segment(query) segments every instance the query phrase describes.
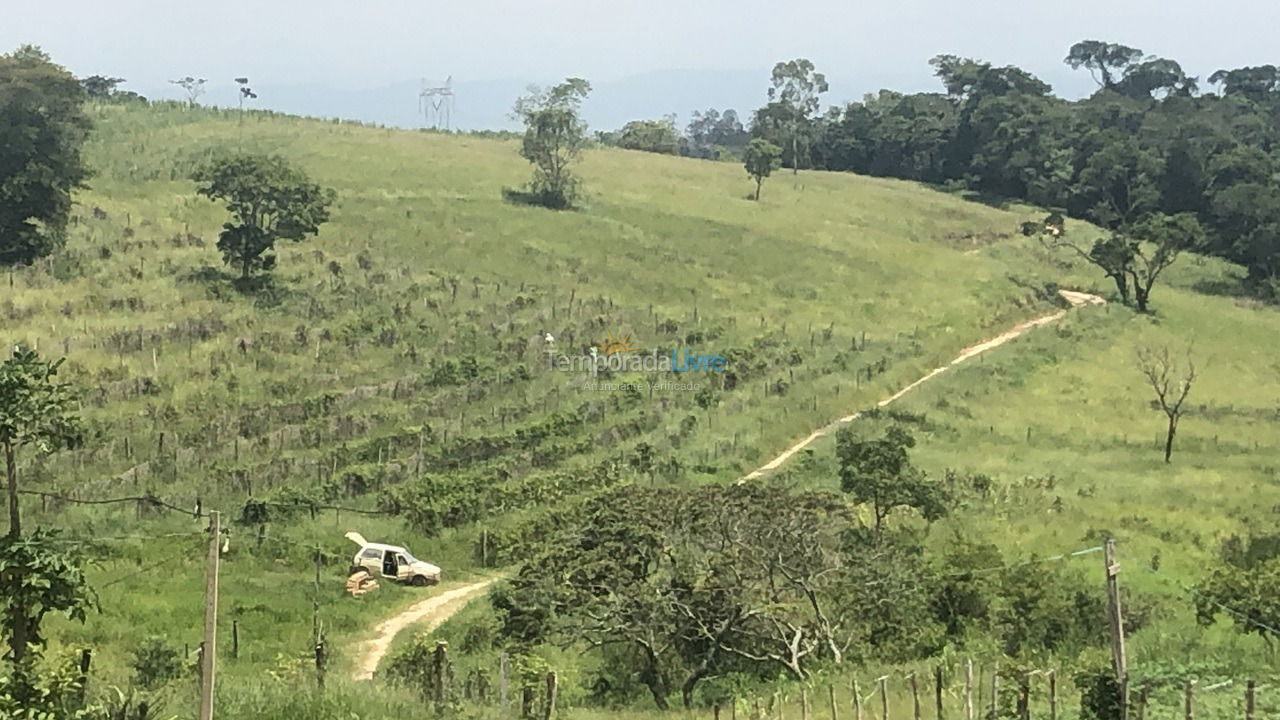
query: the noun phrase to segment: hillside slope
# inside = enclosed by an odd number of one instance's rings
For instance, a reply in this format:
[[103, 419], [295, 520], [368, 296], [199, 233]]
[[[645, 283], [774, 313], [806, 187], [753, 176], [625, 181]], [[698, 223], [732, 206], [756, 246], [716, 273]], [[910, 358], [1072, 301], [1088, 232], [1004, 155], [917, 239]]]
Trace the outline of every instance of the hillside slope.
[[[219, 509], [234, 528], [223, 580], [224, 644], [235, 619], [241, 650], [224, 668], [224, 692], [270, 668], [286, 678], [301, 672], [318, 622], [334, 645], [348, 646], [379, 620], [421, 598], [414, 589], [388, 587], [358, 602], [342, 595], [341, 576], [354, 550], [343, 531], [400, 542], [462, 580], [502, 560], [476, 551], [483, 530], [597, 487], [651, 475], [664, 482], [726, 481], [739, 477], [816, 428], [887, 396], [979, 340], [1054, 308], [1054, 285], [1105, 291], [1095, 274], [1041, 251], [1014, 232], [1023, 216], [907, 183], [811, 172], [770, 177], [759, 204], [740, 166], [612, 150], [591, 150], [581, 166], [589, 198], [580, 211], [557, 213], [503, 202], [501, 188], [521, 184], [529, 171], [511, 143], [304, 120], [162, 107], [98, 107], [90, 159], [99, 172], [82, 194], [67, 251], [49, 263], [16, 270], [0, 290], [1, 339], [68, 356], [69, 377], [88, 389], [84, 409], [95, 435], [85, 448], [41, 461], [23, 457], [24, 486], [88, 500], [153, 494], [175, 506]], [[1133, 396], [1127, 326], [1153, 324], [1117, 307], [1000, 349], [1016, 371], [992, 362], [939, 381], [928, 397], [969, 396], [964, 416], [921, 443], [930, 468], [969, 467], [1003, 475], [1060, 473], [1072, 466], [1071, 491], [1105, 481], [1079, 475], [1094, 443], [1123, 433], [1097, 420], [1091, 398]], [[203, 521], [139, 502], [99, 507], [28, 495], [27, 516], [109, 547], [93, 576], [103, 608], [84, 625], [58, 626], [55, 642], [92, 645], [106, 679], [124, 681], [132, 651], [150, 634], [189, 648], [200, 641]], [[230, 289], [213, 245], [224, 212], [194, 194], [189, 172], [213, 151], [238, 148], [283, 153], [339, 194], [334, 216], [314, 242], [282, 248], [274, 283], [251, 296]], [[1274, 395], [1274, 314], [1195, 294], [1191, 287], [1228, 269], [1212, 264], [1179, 268], [1176, 288], [1155, 294], [1169, 309], [1152, 331], [1182, 342], [1209, 326], [1224, 334], [1209, 368], [1252, 369], [1250, 378]], [[577, 355], [595, 341], [628, 335], [639, 349], [726, 354], [734, 363], [732, 376], [698, 377], [690, 388], [591, 387], [586, 376], [547, 368], [546, 334], [560, 352]], [[1247, 391], [1225, 377], [1206, 380], [1206, 399], [1237, 409], [1258, 444], [1277, 429]], [[1211, 552], [1210, 535], [1243, 525], [1236, 499], [1197, 498], [1206, 531], [1194, 551]], [[1046, 550], [1083, 532], [1029, 523], [999, 536], [1012, 551]], [[1161, 474], [1144, 463], [1145, 482], [1131, 486], [1155, 508], [1188, 500], [1196, 479], [1184, 473], [1175, 497], [1156, 484]], [[1256, 474], [1275, 461], [1270, 455], [1220, 466], [1220, 479], [1275, 491]], [[1143, 444], [1153, 430], [1137, 399], [1113, 411]], [[1017, 437], [1023, 424], [1059, 428], [1010, 455], [994, 438]], [[819, 446], [799, 477], [828, 483]], [[1193, 452], [1212, 433], [1189, 423], [1182, 448]], [[640, 442], [649, 448], [651, 470], [635, 464]], [[1041, 420], [1013, 420], [1035, 407]]]

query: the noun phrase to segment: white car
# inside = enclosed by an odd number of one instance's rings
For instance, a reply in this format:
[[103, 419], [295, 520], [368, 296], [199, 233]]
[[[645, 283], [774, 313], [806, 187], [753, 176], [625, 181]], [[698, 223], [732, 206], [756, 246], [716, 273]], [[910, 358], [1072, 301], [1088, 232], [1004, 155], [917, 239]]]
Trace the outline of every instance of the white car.
[[416, 586], [434, 585], [440, 582], [442, 570], [438, 566], [416, 559], [405, 547], [379, 543], [369, 543], [361, 534], [349, 531], [345, 536], [360, 547], [353, 559], [352, 573], [363, 569], [375, 577], [389, 578]]

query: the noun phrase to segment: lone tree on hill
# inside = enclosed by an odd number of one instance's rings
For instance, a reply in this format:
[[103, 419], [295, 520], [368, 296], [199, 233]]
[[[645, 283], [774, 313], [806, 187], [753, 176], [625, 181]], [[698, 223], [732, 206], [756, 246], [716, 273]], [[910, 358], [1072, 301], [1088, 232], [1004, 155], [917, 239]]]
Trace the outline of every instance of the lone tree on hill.
[[14, 52], [0, 56], [0, 265], [27, 263], [51, 253], [61, 245], [71, 207], [71, 191], [82, 186], [89, 173], [80, 154], [90, 126], [84, 111], [85, 91], [73, 75], [50, 61], [49, 56], [34, 46], [23, 46]]
[[1143, 313], [1149, 312], [1150, 294], [1159, 277], [1176, 261], [1182, 252], [1203, 247], [1206, 236], [1204, 229], [1192, 213], [1170, 215], [1155, 213], [1107, 234], [1088, 247], [1069, 240], [1060, 214], [1054, 213], [1040, 223], [1031, 222], [1023, 223], [1022, 232], [1029, 236], [1038, 236], [1043, 244], [1050, 249], [1065, 248], [1102, 270], [1115, 284], [1120, 300]]
[[1197, 371], [1190, 350], [1187, 351], [1185, 361], [1179, 364], [1167, 347], [1156, 348], [1139, 348], [1137, 355], [1138, 367], [1156, 395], [1156, 402], [1167, 417], [1168, 421], [1164, 455], [1165, 463], [1170, 462], [1173, 445], [1178, 423], [1185, 412], [1183, 406], [1197, 376]]
[[765, 139], [756, 137], [749, 142], [743, 152], [744, 166], [748, 174], [756, 182], [755, 201], [759, 200], [763, 179], [771, 175], [772, 171], [780, 167], [781, 148]]
[[842, 489], [858, 503], [870, 503], [874, 512], [876, 536], [881, 536], [885, 519], [895, 509], [901, 507], [916, 508], [927, 520], [934, 520], [947, 514], [946, 496], [941, 486], [927, 478], [924, 473], [911, 464], [908, 451], [916, 443], [911, 434], [901, 427], [889, 427], [882, 439], [872, 440], [859, 440], [848, 428], [837, 435], [836, 452]]
[[192, 179], [202, 184], [196, 192], [215, 201], [223, 201], [235, 220], [225, 223], [217, 244], [227, 265], [240, 268], [242, 283], [247, 282], [254, 271], [269, 271], [275, 267], [276, 257], [272, 251], [278, 240], [300, 241], [319, 232], [319, 226], [329, 219], [329, 207], [335, 199], [335, 192], [311, 182], [306, 175], [282, 157], [275, 155], [242, 154], [218, 159], [196, 172]]
[[591, 90], [590, 84], [582, 78], [570, 78], [548, 90], [532, 89], [531, 93], [516, 101], [514, 115], [523, 121], [525, 128], [520, 154], [534, 166], [534, 174], [530, 184], [530, 189], [537, 203], [553, 209], [571, 208], [576, 198], [580, 182], [568, 169], [588, 143], [586, 123], [579, 117], [579, 106]]
[[188, 103], [189, 107], [195, 107], [198, 99], [205, 91], [206, 78], [195, 78], [191, 76], [187, 76], [176, 80], [171, 80], [170, 83], [180, 86], [188, 94]]

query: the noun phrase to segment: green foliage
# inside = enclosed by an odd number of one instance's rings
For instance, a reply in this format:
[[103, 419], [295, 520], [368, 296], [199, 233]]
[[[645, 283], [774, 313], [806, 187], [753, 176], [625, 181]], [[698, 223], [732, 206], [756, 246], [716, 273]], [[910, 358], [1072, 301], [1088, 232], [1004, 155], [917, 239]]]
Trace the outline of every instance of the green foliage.
[[72, 205], [71, 191], [81, 186], [89, 173], [80, 153], [90, 125], [83, 109], [85, 93], [74, 77], [37, 48], [28, 45], [0, 57], [0, 266], [27, 262], [48, 255], [61, 246]]
[[[1115, 243], [1129, 245], [1132, 231], [1152, 216], [1174, 218], [1189, 212], [1203, 229], [1196, 247], [1246, 266], [1246, 288], [1264, 297], [1280, 297], [1280, 183], [1273, 151], [1279, 131], [1272, 119], [1280, 105], [1280, 72], [1273, 65], [1217, 71], [1209, 81], [1223, 86], [1222, 94], [1198, 96], [1196, 78], [1188, 77], [1177, 62], [1116, 43], [1090, 40], [1073, 45], [1065, 61], [1073, 68], [1088, 68], [1101, 87], [1092, 97], [1070, 102], [1050, 95], [1051, 87], [1020, 68], [943, 54], [931, 61], [946, 93], [901, 94], [886, 90], [803, 123], [814, 167], [926, 181], [974, 191], [989, 198], [1017, 199], [1057, 208], [1123, 234]], [[784, 164], [794, 164], [785, 153], [798, 154], [788, 144], [795, 115], [788, 105], [774, 101], [756, 111], [753, 133], [784, 145]], [[1123, 298], [1146, 304], [1123, 269], [1112, 275]], [[1162, 266], [1158, 258], [1147, 258], [1153, 268]]]
[[[921, 583], [915, 549], [900, 542], [863, 533], [839, 496], [822, 493], [794, 493], [781, 486], [736, 485], [728, 487], [652, 490], [626, 486], [587, 502], [574, 525], [566, 527], [493, 598], [507, 639], [523, 644], [546, 642], [598, 649], [599, 681], [613, 695], [629, 686], [619, 678], [635, 677], [661, 709], [677, 691], [685, 708], [691, 705], [700, 682], [734, 672], [804, 679], [819, 665], [875, 653], [885, 659], [915, 658], [938, 649], [939, 627], [929, 622], [925, 595], [912, 591]], [[901, 593], [901, 601], [885, 605], [880, 598]]]
[[941, 486], [912, 465], [908, 456], [908, 450], [915, 445], [915, 439], [908, 431], [896, 425], [889, 428], [881, 440], [861, 440], [849, 429], [841, 431], [836, 440], [836, 454], [839, 464], [841, 487], [856, 503], [870, 503], [874, 514], [876, 532], [880, 533], [889, 514], [897, 508], [911, 508], [917, 510], [926, 520], [934, 520], [945, 515], [948, 509], [946, 495]]
[[776, 63], [771, 74], [768, 92], [769, 104], [755, 113], [752, 127], [753, 135], [771, 141], [788, 152], [781, 160], [796, 171], [808, 157], [813, 139], [816, 135], [815, 116], [819, 108], [820, 96], [830, 89], [824, 74], [815, 71], [814, 63], [804, 57]]
[[1220, 561], [1198, 585], [1196, 597], [1197, 620], [1203, 625], [1210, 625], [1219, 617], [1231, 618], [1235, 631], [1246, 634], [1257, 634], [1271, 648], [1280, 638], [1280, 536], [1272, 534], [1243, 538], [1234, 535], [1224, 543], [1220, 555]]
[[759, 201], [761, 188], [764, 179], [780, 166], [781, 149], [776, 145], [762, 138], [754, 138], [747, 145], [743, 152], [744, 166], [748, 174], [756, 183], [755, 200]]
[[217, 244], [226, 264], [240, 269], [242, 281], [247, 281], [253, 272], [272, 270], [276, 265], [275, 244], [283, 239], [298, 242], [319, 232], [319, 227], [329, 219], [329, 208], [337, 193], [309, 181], [306, 175], [279, 155], [242, 154], [216, 159], [196, 172], [192, 179], [201, 184], [197, 192], [211, 200], [224, 202], [235, 221], [225, 223]]
[[736, 111], [728, 108], [722, 112], [712, 108], [704, 112], [694, 110], [691, 120], [686, 129], [689, 145], [687, 152], [690, 156], [711, 159], [716, 159], [721, 155], [721, 147], [738, 153], [744, 147], [750, 138], [750, 134], [745, 131]]
[[1078, 670], [1073, 679], [1075, 684], [1081, 693], [1081, 720], [1123, 720], [1123, 711], [1122, 691], [1113, 669], [1104, 665], [1098, 665]]
[[661, 120], [640, 120], [628, 122], [617, 134], [615, 144], [620, 148], [665, 154], [678, 154], [680, 150], [680, 138], [672, 119], [665, 118]]
[[131, 664], [135, 680], [140, 687], [150, 690], [157, 688], [183, 675], [184, 667], [181, 649], [170, 645], [162, 636], [150, 636], [134, 650]]
[[7, 478], [9, 514], [9, 537], [16, 540], [21, 530], [18, 492], [17, 451], [25, 447], [33, 447], [38, 454], [46, 455], [60, 449], [78, 445], [83, 438], [84, 431], [78, 415], [79, 394], [70, 384], [57, 382], [56, 377], [64, 360], [43, 361], [34, 350], [15, 348], [10, 358], [0, 365], [0, 447], [4, 450]]
[[569, 170], [587, 144], [586, 125], [579, 115], [579, 106], [591, 90], [590, 83], [580, 78], [571, 78], [547, 90], [538, 90], [518, 100], [515, 106], [515, 114], [523, 121], [525, 128], [520, 154], [534, 166], [534, 176], [530, 183], [530, 192], [536, 202], [552, 209], [566, 209], [573, 206], [579, 191], [579, 179]]
[[32, 648], [42, 645], [41, 625], [48, 613], [56, 613], [81, 622], [86, 619], [86, 612], [96, 604], [96, 597], [85, 580], [83, 561], [73, 546], [60, 542], [60, 532], [40, 527], [30, 537], [18, 538], [7, 536], [0, 541], [0, 612], [8, 638], [11, 659], [20, 663]]
[[9, 720], [110, 720], [116, 720], [106, 707], [98, 704], [90, 704], [85, 701], [85, 683], [75, 662], [68, 660], [46, 668], [39, 667], [32, 657], [16, 665], [0, 669], [0, 716]]

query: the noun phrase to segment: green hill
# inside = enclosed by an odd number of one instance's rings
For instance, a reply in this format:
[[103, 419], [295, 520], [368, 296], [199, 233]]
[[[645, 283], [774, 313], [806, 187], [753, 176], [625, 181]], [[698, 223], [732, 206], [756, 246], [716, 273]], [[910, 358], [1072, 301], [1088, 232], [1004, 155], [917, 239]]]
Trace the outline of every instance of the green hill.
[[[316, 622], [330, 641], [331, 707], [400, 714], [412, 700], [346, 683], [357, 644], [378, 621], [422, 597], [417, 589], [387, 586], [357, 602], [341, 585], [353, 551], [344, 531], [405, 544], [457, 582], [492, 572], [476, 545], [533, 511], [645, 475], [630, 462], [642, 442], [652, 449], [655, 482], [683, 485], [736, 480], [830, 420], [873, 405], [983, 339], [1057, 308], [1056, 286], [1106, 293], [1104, 277], [1065, 256], [1050, 254], [1016, 232], [1032, 211], [999, 209], [910, 183], [830, 173], [774, 174], [757, 204], [741, 166], [615, 150], [591, 150], [581, 166], [588, 199], [577, 212], [553, 212], [503, 202], [502, 191], [528, 175], [513, 142], [332, 123], [257, 113], [101, 106], [88, 156], [98, 173], [82, 193], [66, 251], [46, 263], [15, 269], [0, 290], [1, 339], [68, 357], [67, 377], [87, 389], [83, 410], [94, 434], [84, 449], [23, 461], [23, 486], [85, 501], [153, 495], [172, 505], [220, 510], [233, 531], [223, 568], [220, 688], [225, 717], [311, 716], [320, 711], [283, 691], [306, 670]], [[936, 379], [892, 406], [918, 432], [917, 462], [930, 473], [985, 473], [997, 491], [934, 527], [930, 541], [943, 546], [957, 528], [987, 537], [1014, 559], [1078, 549], [1114, 533], [1126, 552], [1126, 580], [1157, 599], [1154, 620], [1132, 640], [1134, 662], [1213, 661], [1225, 671], [1265, 667], [1267, 651], [1258, 639], [1196, 626], [1192, 601], [1177, 583], [1194, 584], [1226, 535], [1274, 526], [1280, 461], [1275, 311], [1198, 291], [1236, 269], [1190, 256], [1155, 290], [1153, 318], [1116, 306], [1084, 308]], [[90, 577], [102, 606], [85, 624], [55, 623], [51, 645], [95, 649], [95, 683], [127, 684], [134, 652], [150, 635], [189, 650], [200, 642], [205, 522], [143, 501], [96, 506], [28, 494], [24, 511], [31, 524], [56, 525], [102, 549]], [[213, 245], [224, 211], [194, 194], [190, 172], [214, 151], [228, 148], [282, 153], [339, 194], [333, 217], [314, 242], [281, 248], [274, 283], [248, 296], [231, 289]], [[730, 374], [661, 378], [696, 388], [628, 389], [640, 373], [601, 378], [621, 386], [591, 387], [588, 376], [548, 368], [546, 334], [561, 354], [580, 355], [594, 342], [627, 336], [642, 351], [724, 354], [735, 363]], [[1133, 362], [1136, 346], [1193, 344], [1202, 369], [1170, 466], [1155, 446], [1164, 424]], [[825, 439], [783, 469], [797, 483], [837, 488], [830, 442]], [[166, 712], [188, 713], [192, 693], [174, 685]], [[230, 657], [232, 620], [240, 638], [238, 657]], [[1156, 556], [1164, 577], [1141, 571]]]

